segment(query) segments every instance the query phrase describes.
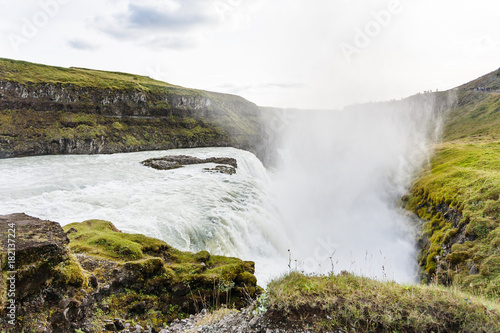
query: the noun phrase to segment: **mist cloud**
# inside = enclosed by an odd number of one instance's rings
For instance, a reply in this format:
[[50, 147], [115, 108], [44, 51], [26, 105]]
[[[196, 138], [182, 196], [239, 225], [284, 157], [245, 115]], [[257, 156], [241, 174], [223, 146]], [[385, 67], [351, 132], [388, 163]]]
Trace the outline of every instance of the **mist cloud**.
[[398, 201], [406, 192], [414, 173], [426, 163], [431, 153], [430, 144], [438, 138], [442, 116], [436, 111], [433, 94], [397, 103], [361, 105], [341, 111], [308, 111], [296, 112], [282, 142], [283, 158], [275, 185], [275, 194], [289, 234], [290, 247], [299, 269], [320, 273], [331, 271], [333, 263], [335, 271], [348, 270], [371, 277], [393, 279], [406, 282], [415, 281], [416, 273], [415, 223], [398, 208]]

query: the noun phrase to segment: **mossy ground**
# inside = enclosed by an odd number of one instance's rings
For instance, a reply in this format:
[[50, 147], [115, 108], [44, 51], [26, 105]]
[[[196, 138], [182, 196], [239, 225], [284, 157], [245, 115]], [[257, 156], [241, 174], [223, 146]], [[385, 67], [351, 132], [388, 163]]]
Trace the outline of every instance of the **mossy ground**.
[[[471, 292], [495, 298], [500, 298], [500, 120], [500, 95], [495, 93], [489, 94], [468, 91], [459, 95], [459, 102], [457, 107], [449, 111], [448, 119], [445, 126], [444, 139], [437, 147], [430, 166], [419, 174], [412, 188], [410, 195], [405, 198], [406, 207], [419, 215], [424, 221], [422, 236], [424, 243], [419, 260], [421, 266], [431, 279], [438, 277], [439, 282], [443, 276], [446, 283], [454, 283]], [[443, 210], [439, 212], [438, 206], [461, 213], [461, 219], [455, 225]], [[471, 272], [473, 265], [478, 272]]]
[[139, 234], [134, 234], [122, 233], [109, 222], [100, 220], [89, 220], [79, 223], [72, 223], [63, 227], [63, 230], [67, 231], [73, 228], [78, 232], [69, 233], [70, 242], [69, 247], [73, 253], [82, 253], [107, 259], [123, 261], [132, 261], [146, 258], [148, 252], [158, 253], [159, 251], [166, 250], [170, 248], [165, 242]]
[[339, 275], [321, 276], [307, 276], [296, 272], [292, 272], [270, 283], [267, 290], [268, 296], [264, 305], [267, 309], [267, 316], [278, 321], [286, 318], [284, 325], [298, 325], [316, 332], [332, 331], [341, 332], [500, 332], [500, 304], [461, 292], [457, 289], [434, 286], [414, 285], [401, 285], [391, 282], [381, 282], [343, 272]]
[[118, 72], [113, 72], [71, 67], [71, 68], [56, 67], [9, 59], [0, 58], [0, 77], [9, 81], [24, 84], [61, 84], [65, 85], [69, 84], [81, 87], [88, 87], [104, 89], [125, 90], [134, 90], [153, 91], [161, 88], [166, 89], [170, 89], [177, 94], [188, 95], [196, 94], [202, 92], [196, 90], [188, 89], [149, 78], [149, 77]]
[[[123, 286], [118, 286], [115, 292], [105, 298], [99, 309], [97, 318], [119, 317], [154, 327], [160, 326], [177, 318], [181, 319], [204, 308], [216, 308], [222, 305], [241, 307], [257, 295], [260, 290], [257, 286], [254, 274], [254, 264], [235, 258], [219, 256], [212, 256], [206, 251], [195, 253], [180, 251], [171, 247], [163, 241], [138, 234], [121, 233], [110, 222], [98, 220], [90, 220], [80, 223], [67, 224], [64, 228], [70, 239], [69, 248], [72, 253], [82, 257], [82, 265], [88, 269], [87, 275], [95, 274], [102, 285], [116, 278], [114, 271], [121, 271], [119, 281], [126, 281]], [[95, 270], [88, 267], [89, 255], [92, 262], [100, 262]]]

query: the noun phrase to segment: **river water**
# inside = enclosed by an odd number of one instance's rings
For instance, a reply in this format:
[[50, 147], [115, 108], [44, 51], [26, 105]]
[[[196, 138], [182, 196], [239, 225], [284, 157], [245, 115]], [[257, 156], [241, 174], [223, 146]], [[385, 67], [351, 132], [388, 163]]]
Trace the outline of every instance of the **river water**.
[[[0, 214], [23, 212], [32, 216], [59, 222], [63, 225], [90, 219], [101, 219], [111, 221], [122, 231], [143, 234], [161, 239], [178, 249], [193, 251], [207, 250], [212, 253], [237, 257], [257, 262], [259, 279], [264, 282], [287, 267], [287, 262], [280, 253], [286, 253], [285, 243], [279, 217], [269, 193], [269, 175], [259, 160], [251, 153], [231, 148], [206, 148], [105, 155], [91, 155], [41, 156], [0, 160]], [[208, 173], [201, 170], [211, 165], [193, 165], [178, 169], [166, 171], [157, 170], [143, 166], [139, 163], [147, 158], [184, 154], [201, 158], [212, 157], [235, 157], [238, 162], [237, 174], [233, 175]]]
[[[404, 105], [400, 107], [371, 106], [346, 112], [304, 112], [296, 114], [286, 122], [286, 130], [282, 130], [281, 159], [277, 171], [269, 172], [252, 153], [232, 148], [210, 148], [83, 156], [42, 156], [0, 160], [0, 214], [24, 212], [29, 215], [66, 224], [91, 219], [109, 220], [125, 232], [140, 233], [161, 239], [181, 250], [196, 251], [207, 250], [213, 254], [232, 256], [256, 262], [256, 274], [263, 287], [272, 278], [290, 269], [324, 274], [346, 270], [374, 278], [410, 282], [415, 281], [416, 271], [415, 224], [411, 217], [398, 208], [398, 201], [407, 190], [415, 173], [428, 161], [431, 151], [428, 146], [438, 137], [440, 118], [430, 103], [426, 108]], [[161, 171], [143, 166], [140, 162], [149, 158], [181, 154], [199, 157], [232, 157], [238, 160], [236, 175], [215, 174], [203, 172], [207, 165], [194, 165], [175, 170]]]

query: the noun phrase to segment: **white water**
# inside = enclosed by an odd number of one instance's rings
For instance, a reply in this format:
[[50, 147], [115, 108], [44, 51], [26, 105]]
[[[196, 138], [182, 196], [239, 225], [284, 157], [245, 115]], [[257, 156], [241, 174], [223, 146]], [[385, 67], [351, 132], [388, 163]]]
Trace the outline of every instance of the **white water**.
[[[161, 239], [179, 249], [193, 251], [207, 250], [214, 254], [229, 255], [256, 262], [256, 274], [262, 286], [271, 278], [288, 269], [288, 248], [292, 255], [291, 268], [318, 273], [347, 270], [372, 277], [407, 282], [414, 281], [416, 272], [414, 234], [409, 217], [397, 208], [397, 202], [405, 192], [413, 174], [429, 157], [428, 144], [435, 139], [439, 123], [431, 105], [424, 109], [404, 108], [389, 108], [336, 112], [308, 112], [296, 114], [288, 124], [288, 131], [283, 132], [283, 160], [278, 172], [269, 175], [259, 160], [252, 153], [230, 148], [213, 148], [86, 156], [46, 156], [0, 160], [0, 214], [21, 212], [64, 224], [92, 219], [110, 220], [122, 231], [141, 233]], [[237, 175], [212, 174], [201, 171], [208, 165], [194, 165], [175, 170], [161, 171], [142, 166], [140, 160], [167, 155], [184, 154], [199, 157], [235, 157], [238, 161]]]
[[[65, 224], [92, 219], [103, 219], [113, 222], [119, 230], [144, 234], [161, 239], [178, 249], [193, 251], [207, 250], [214, 254], [229, 255], [256, 262], [259, 281], [264, 284], [280, 269], [279, 263], [285, 270], [287, 263], [278, 253], [286, 253], [286, 248], [281, 246], [283, 234], [276, 212], [268, 195], [268, 175], [261, 163], [253, 154], [232, 148], [207, 148], [106, 155], [80, 156], [43, 156], [0, 160], [0, 213], [5, 214], [21, 212], [44, 219], [56, 221]], [[139, 162], [148, 158], [184, 154], [202, 158], [211, 157], [235, 157], [238, 162], [237, 174], [231, 175], [206, 173], [201, 170], [208, 165], [194, 165], [174, 170], [162, 171], [142, 166]]]
[[337, 272], [344, 270], [375, 278], [409, 282], [416, 281], [415, 218], [398, 208], [399, 201], [407, 190], [414, 175], [430, 157], [430, 144], [436, 140], [440, 132], [441, 116], [435, 111], [433, 99], [413, 103], [407, 101], [388, 105], [380, 104], [361, 106], [348, 110], [334, 112], [328, 111], [312, 111], [296, 112], [289, 117], [287, 129], [283, 134], [283, 161], [273, 186], [278, 208], [286, 224], [292, 259], [292, 267], [308, 272], [321, 273]]

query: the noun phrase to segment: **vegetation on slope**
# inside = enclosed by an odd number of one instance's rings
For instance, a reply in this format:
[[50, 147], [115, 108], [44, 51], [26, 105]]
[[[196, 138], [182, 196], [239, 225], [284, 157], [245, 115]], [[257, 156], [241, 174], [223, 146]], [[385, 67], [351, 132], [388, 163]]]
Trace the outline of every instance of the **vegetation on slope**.
[[[242, 303], [240, 296], [252, 296], [258, 291], [256, 285], [257, 279], [253, 276], [254, 270], [254, 262], [245, 262], [240, 259], [220, 256], [213, 256], [205, 251], [195, 253], [179, 251], [160, 240], [139, 234], [130, 234], [121, 232], [109, 222], [98, 220], [91, 220], [78, 223], [69, 224], [63, 227], [70, 239], [69, 248], [72, 253], [92, 256], [94, 260], [109, 260], [135, 272], [145, 273], [143, 282], [148, 284], [149, 289], [155, 289], [153, 293], [164, 292], [164, 296], [168, 296], [168, 287], [174, 285], [173, 292], [179, 292], [191, 295], [192, 301], [202, 308], [204, 302], [210, 303], [216, 295], [207, 294], [207, 290], [214, 293], [214, 286], [224, 291], [225, 303], [235, 304], [240, 307]], [[95, 270], [98, 279], [105, 279], [105, 275], [98, 274], [107, 270]], [[134, 289], [131, 285], [127, 287]]]
[[71, 67], [67, 68], [51, 66], [9, 59], [0, 58], [0, 77], [5, 80], [26, 85], [43, 84], [75, 85], [81, 87], [89, 87], [101, 89], [126, 90], [137, 90], [152, 91], [157, 90], [161, 87], [170, 89], [177, 94], [185, 94], [189, 95], [203, 92], [198, 90], [188, 89], [170, 84], [143, 76], [117, 72], [102, 71], [89, 69]]
[[289, 327], [299, 326], [317, 332], [435, 332], [500, 332], [500, 304], [461, 292], [455, 289], [435, 286], [411, 285], [400, 285], [393, 282], [381, 282], [343, 272], [339, 275], [319, 276], [307, 276], [294, 271], [268, 284], [268, 293], [264, 305], [267, 309], [267, 316]]
[[500, 94], [493, 92], [475, 91], [473, 87], [483, 87], [497, 89], [500, 85], [499, 72], [496, 71], [459, 88], [457, 103], [447, 114], [442, 142], [438, 144], [430, 165], [418, 175], [410, 194], [404, 200], [407, 208], [413, 211], [425, 221], [419, 243], [421, 250], [419, 262], [424, 273], [424, 280], [433, 280], [446, 285], [456, 284], [473, 293], [486, 295], [496, 299], [500, 298], [500, 111]]
[[[205, 251], [194, 253], [180, 251], [171, 247], [163, 241], [138, 234], [121, 233], [110, 221], [91, 220], [80, 223], [73, 223], [62, 228], [58, 223], [40, 220], [23, 214], [0, 215], [0, 229], [7, 230], [9, 224], [15, 224], [19, 235], [16, 241], [16, 304], [17, 308], [15, 326], [8, 323], [6, 304], [7, 298], [6, 289], [0, 289], [0, 331], [7, 332], [94, 332], [124, 330], [114, 326], [126, 324], [150, 326], [158, 332], [173, 320], [185, 318], [205, 308], [217, 308], [224, 304], [237, 309], [246, 305], [260, 293], [254, 273], [254, 263], [234, 258], [211, 255]], [[5, 285], [7, 268], [6, 256], [0, 253], [1, 285]], [[0, 246], [4, 247], [7, 242], [7, 233], [0, 233]]]
[[[293, 272], [268, 284], [267, 297], [261, 301], [261, 308], [267, 309], [265, 316], [290, 328], [301, 327], [315, 331], [363, 332], [500, 332], [500, 198], [500, 94], [491, 91], [500, 87], [498, 71], [458, 88], [456, 103], [446, 113], [443, 141], [436, 146], [435, 154], [429, 166], [418, 174], [409, 194], [403, 198], [406, 208], [416, 213], [423, 221], [421, 236], [418, 241], [421, 250], [418, 259], [422, 272], [423, 285], [401, 285], [391, 282], [380, 282], [346, 273], [327, 276], [309, 276]], [[473, 90], [473, 86], [490, 88], [489, 92]]]
[[269, 146], [265, 142], [266, 134], [262, 127], [261, 113], [256, 105], [238, 96], [185, 88], [137, 75], [77, 68], [62, 68], [0, 58], [0, 158], [52, 154], [81, 154], [108, 153], [147, 150], [215, 146], [230, 146], [251, 151], [266, 163], [269, 155]]
[[449, 112], [444, 135], [444, 141], [450, 141], [462, 139], [487, 140], [500, 140], [500, 93], [488, 93], [472, 91], [467, 91], [459, 94], [459, 98], [457, 107], [450, 110]]
[[0, 110], [0, 157], [8, 157], [32, 155], [67, 153], [107, 153], [119, 151], [123, 152], [145, 150], [217, 146], [229, 145], [231, 141], [224, 130], [200, 120], [188, 117], [179, 118], [175, 117], [151, 119], [119, 118], [112, 118], [94, 114], [63, 112], [20, 110]]

